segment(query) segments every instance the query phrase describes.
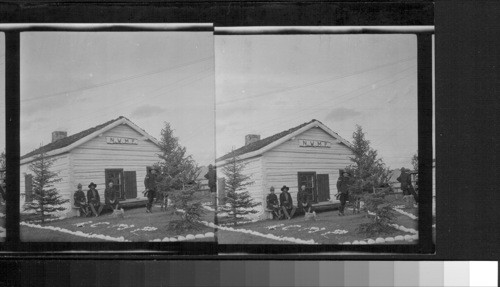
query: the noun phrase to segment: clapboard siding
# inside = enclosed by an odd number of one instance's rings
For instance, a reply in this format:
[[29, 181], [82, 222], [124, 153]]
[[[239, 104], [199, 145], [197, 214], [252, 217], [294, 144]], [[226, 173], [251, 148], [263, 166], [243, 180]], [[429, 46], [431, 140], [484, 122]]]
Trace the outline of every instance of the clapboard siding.
[[[146, 167], [160, 161], [158, 155], [160, 152], [159, 148], [149, 140], [145, 140], [141, 134], [126, 125], [120, 125], [105, 133], [101, 136], [95, 138], [83, 144], [72, 150], [71, 157], [73, 176], [71, 184], [74, 186], [81, 182], [85, 187], [92, 181], [98, 185], [97, 189], [102, 193], [105, 188], [105, 169], [122, 169], [125, 171], [136, 171], [136, 177], [138, 192], [140, 198], [144, 189], [144, 179], [146, 175]], [[109, 144], [105, 141], [107, 136], [135, 138], [139, 139], [137, 145], [119, 144]], [[103, 195], [100, 199], [103, 200]]]
[[[246, 165], [242, 171], [242, 173], [245, 175], [250, 177], [249, 181], [254, 182], [250, 185], [246, 186], [246, 189], [254, 200], [256, 202], [262, 203], [263, 198], [262, 195], [263, 184], [262, 169], [262, 165], [261, 156], [243, 160], [240, 162]], [[263, 212], [262, 205], [255, 208], [260, 213], [249, 216], [250, 217], [258, 217]], [[220, 169], [224, 168], [222, 166]]]
[[[54, 188], [58, 190], [59, 194], [66, 198], [71, 195], [71, 190], [69, 187], [69, 152], [64, 154], [55, 156], [48, 158], [54, 160], [51, 171], [57, 173], [59, 178], [61, 178], [61, 181], [53, 184]], [[25, 174], [34, 174], [29, 168], [30, 163], [25, 163], [20, 166], [20, 192], [21, 196], [20, 201], [20, 207], [22, 207], [24, 203], [25, 197]]]
[[248, 180], [253, 182], [251, 185], [247, 186], [247, 190], [255, 200], [255, 201], [260, 202], [262, 201], [262, 174], [261, 157], [257, 157], [245, 160], [244, 161], [245, 167], [242, 172], [251, 178]]
[[[263, 154], [264, 172], [266, 175], [266, 191], [271, 185], [278, 189], [285, 185], [290, 186], [290, 192], [295, 202], [298, 189], [298, 181], [297, 176], [298, 172], [316, 172], [316, 174], [329, 174], [330, 198], [334, 200], [334, 194], [337, 194], [336, 184], [339, 174], [339, 169], [342, 169], [351, 164], [352, 151], [346, 146], [337, 142], [337, 140], [319, 128], [312, 128], [303, 133]], [[332, 142], [331, 148], [306, 147], [300, 147], [298, 139], [312, 139]]]

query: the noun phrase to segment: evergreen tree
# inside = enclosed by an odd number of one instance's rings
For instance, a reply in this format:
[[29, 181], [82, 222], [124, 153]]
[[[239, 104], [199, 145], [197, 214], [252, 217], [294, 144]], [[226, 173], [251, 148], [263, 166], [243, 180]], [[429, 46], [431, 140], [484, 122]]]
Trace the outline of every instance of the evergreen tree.
[[195, 183], [200, 171], [200, 169], [193, 159], [191, 155], [186, 155], [186, 148], [181, 146], [177, 137], [175, 137], [169, 123], [165, 123], [165, 127], [162, 129], [161, 133], [160, 148], [162, 153], [158, 155], [161, 160], [157, 165], [160, 169], [158, 189], [160, 190], [169, 192], [183, 189], [186, 185]]
[[386, 187], [388, 186], [389, 176], [389, 171], [384, 164], [382, 159], [378, 158], [378, 154], [377, 151], [370, 147], [370, 141], [366, 139], [361, 126], [357, 125], [356, 130], [353, 134], [353, 149], [354, 157], [350, 158], [353, 164], [346, 169], [353, 177], [353, 184], [350, 191], [355, 194], [372, 193], [373, 188]]
[[6, 156], [5, 151], [2, 151], [0, 155], [0, 171], [4, 176], [4, 174], [6, 170]]
[[179, 219], [170, 221], [169, 226], [170, 229], [180, 230], [199, 229], [202, 225], [199, 221], [205, 212], [202, 205], [201, 201], [195, 199], [196, 186], [190, 188], [186, 188], [182, 190], [173, 192], [170, 197], [174, 208], [173, 213], [179, 217]]
[[[370, 147], [370, 141], [366, 139], [361, 126], [357, 125], [356, 130], [353, 134], [353, 149], [354, 157], [350, 157], [353, 164], [346, 169], [352, 176], [352, 184], [349, 191], [351, 195], [361, 197], [365, 204], [363, 209], [375, 213], [372, 222], [360, 224], [358, 227], [359, 232], [371, 235], [375, 234], [388, 232], [389, 229], [388, 224], [394, 221], [395, 215], [391, 205], [385, 198], [390, 189], [388, 184], [389, 178], [389, 171], [386, 167], [382, 159], [378, 157], [377, 151]], [[375, 188], [388, 187], [379, 191]]]
[[161, 160], [157, 165], [160, 171], [159, 175], [158, 192], [163, 193], [168, 193], [171, 201], [173, 213], [180, 218], [177, 220], [172, 220], [169, 224], [170, 229], [182, 230], [198, 228], [201, 216], [205, 213], [200, 199], [196, 199], [196, 192], [199, 190], [197, 181], [200, 171], [200, 169], [194, 160], [191, 155], [186, 155], [186, 148], [180, 145], [178, 138], [174, 136], [173, 130], [168, 122], [161, 132], [160, 148], [162, 153], [158, 155]]
[[34, 161], [29, 165], [29, 169], [34, 173], [32, 181], [33, 187], [33, 201], [25, 205], [25, 210], [34, 210], [38, 213], [40, 213], [42, 223], [44, 223], [45, 216], [49, 213], [57, 211], [62, 211], [66, 209], [62, 205], [70, 201], [67, 199], [62, 199], [56, 188], [53, 187], [54, 183], [60, 182], [62, 180], [58, 176], [58, 174], [50, 170], [54, 162], [54, 159], [49, 159], [45, 153], [36, 154]]
[[246, 192], [246, 187], [254, 183], [250, 181], [250, 177], [243, 174], [242, 172], [246, 165], [235, 156], [233, 156], [229, 162], [222, 169], [222, 171], [225, 176], [225, 195], [224, 200], [225, 204], [218, 207], [218, 212], [224, 212], [228, 214], [229, 221], [236, 225], [239, 218], [249, 214], [254, 214], [259, 212], [253, 208], [261, 204], [262, 203], [254, 202], [247, 190]]
[[413, 156], [411, 162], [411, 163], [413, 167], [414, 171], [418, 173], [418, 163], [419, 165], [418, 156], [418, 150]]

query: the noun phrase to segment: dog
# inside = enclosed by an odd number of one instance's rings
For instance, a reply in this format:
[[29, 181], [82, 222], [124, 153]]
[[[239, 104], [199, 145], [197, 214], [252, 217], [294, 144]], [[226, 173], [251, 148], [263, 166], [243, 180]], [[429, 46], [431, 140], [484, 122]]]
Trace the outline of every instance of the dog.
[[306, 212], [305, 215], [305, 220], [308, 221], [316, 221], [317, 216], [315, 212], [315, 211], [311, 212]]
[[115, 209], [112, 214], [112, 217], [115, 218], [119, 218], [123, 219], [124, 217], [124, 210], [122, 209]]

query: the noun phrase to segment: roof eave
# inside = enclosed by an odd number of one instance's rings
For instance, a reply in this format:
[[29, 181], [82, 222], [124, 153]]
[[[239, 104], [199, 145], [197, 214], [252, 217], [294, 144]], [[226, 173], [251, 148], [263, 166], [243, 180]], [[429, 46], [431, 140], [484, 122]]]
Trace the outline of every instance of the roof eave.
[[[159, 142], [153, 137], [148, 134], [143, 130], [129, 120], [125, 118], [121, 118], [116, 121], [100, 129], [65, 147], [47, 152], [46, 153], [47, 156], [54, 156], [68, 152], [80, 145], [81, 145], [106, 132], [122, 124], [126, 124], [150, 140], [156, 145], [159, 146]], [[21, 160], [21, 164], [25, 164], [33, 161], [38, 154], [37, 154]]]
[[[315, 127], [319, 127], [333, 137], [338, 140], [339, 143], [342, 143], [352, 150], [353, 146], [347, 141], [331, 130], [319, 121], [314, 121], [301, 128], [283, 137], [265, 146], [258, 150], [243, 154], [236, 157], [241, 160], [250, 158], [261, 155], [266, 152], [278, 146], [296, 136], [306, 131], [311, 128]], [[228, 159], [221, 160], [218, 165], [222, 166], [228, 163], [231, 158], [226, 158]]]

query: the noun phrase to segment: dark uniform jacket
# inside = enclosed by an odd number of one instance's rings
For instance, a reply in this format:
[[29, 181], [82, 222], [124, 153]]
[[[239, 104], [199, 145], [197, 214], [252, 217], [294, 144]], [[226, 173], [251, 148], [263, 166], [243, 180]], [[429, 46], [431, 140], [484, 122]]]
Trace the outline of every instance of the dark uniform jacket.
[[401, 184], [401, 188], [403, 192], [405, 195], [409, 195], [410, 194], [411, 182], [411, 178], [410, 174], [409, 174], [404, 171], [403, 171], [397, 179]]
[[84, 192], [81, 190], [76, 190], [74, 194], [74, 205], [78, 207], [79, 207], [86, 204], [86, 198]]
[[297, 194], [297, 200], [299, 205], [302, 205], [302, 203], [306, 203], [309, 204], [310, 202], [310, 197], [308, 192], [306, 191], [299, 190]]
[[285, 192], [283, 191], [280, 195], [280, 206], [284, 206], [288, 209], [293, 207], [293, 200], [289, 192]]
[[208, 178], [208, 185], [210, 189], [211, 192], [215, 192], [217, 190], [215, 190], [217, 182], [216, 170], [213, 168], [209, 168], [209, 170], [205, 176], [204, 176], [207, 180]]
[[3, 199], [4, 200], [5, 200], [6, 194], [6, 192], [3, 186], [4, 185], [0, 185], [0, 192]]
[[271, 193], [267, 195], [267, 208], [269, 209], [273, 209], [275, 205], [279, 205], [278, 198], [276, 194]]
[[89, 204], [91, 203], [96, 204], [100, 204], [100, 197], [97, 189], [94, 189], [94, 193], [90, 188], [87, 192], [87, 199]]
[[147, 190], [151, 190], [156, 191], [157, 187], [157, 175], [155, 174], [150, 173], [146, 175], [144, 182], [145, 187]]
[[105, 190], [105, 204], [109, 205], [107, 204], [115, 203], [117, 199], [118, 198], [117, 193], [114, 189], [114, 188], [107, 187]]
[[349, 177], [340, 176], [337, 182], [337, 189], [339, 193], [348, 195], [349, 191], [349, 188], [351, 181]]

